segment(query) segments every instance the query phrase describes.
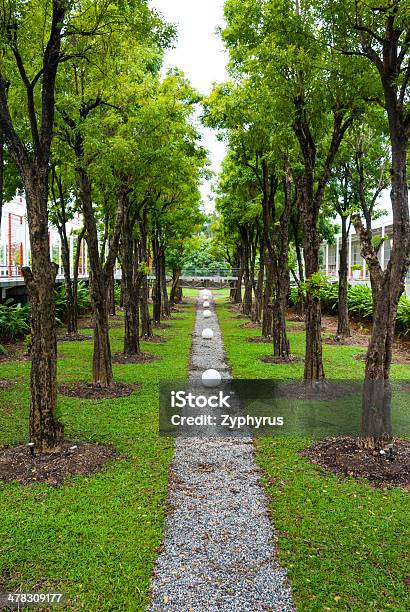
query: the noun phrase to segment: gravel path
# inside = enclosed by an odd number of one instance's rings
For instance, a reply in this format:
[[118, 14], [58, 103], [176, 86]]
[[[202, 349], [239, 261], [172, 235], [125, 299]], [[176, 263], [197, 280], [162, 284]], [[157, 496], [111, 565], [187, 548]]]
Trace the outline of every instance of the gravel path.
[[[172, 510], [167, 519], [164, 545], [157, 560], [151, 585], [152, 599], [150, 611], [237, 612], [267, 610], [285, 612], [294, 610], [291, 593], [284, 569], [279, 566], [275, 557], [274, 533], [268, 517], [266, 498], [259, 484], [259, 471], [254, 459], [251, 438], [178, 437], [174, 459], [171, 467], [169, 501]], [[200, 379], [202, 372], [209, 368], [217, 369], [225, 379], [229, 379], [229, 370], [226, 363], [220, 330], [211, 298], [212, 318], [204, 319], [202, 313], [203, 293], [199, 296], [195, 330], [193, 339], [190, 380]], [[206, 342], [202, 341], [201, 334], [204, 327], [212, 328], [215, 338]]]

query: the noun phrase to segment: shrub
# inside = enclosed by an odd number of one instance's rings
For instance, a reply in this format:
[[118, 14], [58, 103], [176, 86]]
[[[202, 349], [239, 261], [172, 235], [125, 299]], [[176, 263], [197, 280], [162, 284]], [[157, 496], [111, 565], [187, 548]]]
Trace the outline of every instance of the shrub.
[[298, 302], [299, 296], [299, 291], [300, 291], [298, 286], [292, 286], [290, 290], [290, 305], [295, 307]]
[[121, 283], [119, 282], [115, 282], [114, 287], [114, 296], [115, 304], [119, 306], [121, 303]]
[[[348, 310], [358, 318], [366, 320], [371, 320], [373, 316], [373, 301], [371, 288], [365, 285], [348, 285]], [[323, 313], [327, 311], [331, 313], [337, 312], [338, 304], [338, 296], [339, 284], [327, 282], [320, 287], [320, 295]], [[396, 322], [396, 332], [401, 335], [406, 335], [410, 333], [410, 300], [403, 294], [400, 299], [398, 306]], [[290, 293], [290, 302], [293, 307], [297, 303], [298, 295], [298, 287], [292, 287]]]
[[321, 288], [320, 295], [323, 310], [327, 310], [333, 312], [337, 310], [338, 302], [338, 292], [339, 288], [338, 283], [330, 283], [328, 282]]
[[13, 300], [9, 299], [4, 303], [0, 305], [0, 338], [3, 340], [16, 340], [25, 336], [30, 331], [30, 319], [31, 307], [28, 305], [14, 304]]
[[410, 300], [407, 299], [405, 295], [402, 295], [399, 302], [398, 306], [396, 324], [396, 329], [398, 333], [402, 335], [406, 335], [410, 333]]
[[358, 285], [354, 286], [349, 286], [348, 291], [348, 310], [360, 318], [367, 319], [371, 319], [373, 314], [373, 307], [372, 292], [370, 288], [364, 285]]
[[[55, 292], [55, 315], [58, 321], [62, 321], [66, 319], [67, 315], [67, 305], [66, 290], [64, 284], [58, 286]], [[82, 314], [88, 311], [91, 307], [91, 300], [89, 290], [84, 281], [79, 281], [77, 288], [77, 302], [78, 314]]]

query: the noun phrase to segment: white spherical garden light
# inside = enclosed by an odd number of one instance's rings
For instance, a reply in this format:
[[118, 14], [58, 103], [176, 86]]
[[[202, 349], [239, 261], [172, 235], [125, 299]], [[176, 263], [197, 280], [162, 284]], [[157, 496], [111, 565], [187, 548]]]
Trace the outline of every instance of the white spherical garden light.
[[213, 330], [209, 328], [205, 328], [202, 332], [202, 338], [208, 340], [213, 338], [214, 334]]
[[211, 311], [209, 310], [204, 310], [203, 315], [204, 318], [210, 318], [212, 315]]
[[205, 371], [202, 375], [202, 382], [205, 387], [216, 387], [220, 385], [222, 380], [221, 374], [216, 370], [212, 369], [210, 369]]
[[205, 308], [209, 308], [210, 306], [210, 305], [209, 301], [205, 300], [207, 301], [204, 301], [203, 306]]

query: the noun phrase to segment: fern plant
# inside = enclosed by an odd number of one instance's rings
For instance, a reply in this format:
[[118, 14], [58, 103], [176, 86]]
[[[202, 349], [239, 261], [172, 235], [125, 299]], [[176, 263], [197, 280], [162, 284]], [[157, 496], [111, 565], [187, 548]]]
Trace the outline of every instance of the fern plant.
[[0, 304], [0, 338], [3, 340], [10, 340], [14, 341], [26, 335], [30, 329], [30, 319], [31, 309], [30, 305], [14, 304], [13, 300], [9, 299], [2, 304]]

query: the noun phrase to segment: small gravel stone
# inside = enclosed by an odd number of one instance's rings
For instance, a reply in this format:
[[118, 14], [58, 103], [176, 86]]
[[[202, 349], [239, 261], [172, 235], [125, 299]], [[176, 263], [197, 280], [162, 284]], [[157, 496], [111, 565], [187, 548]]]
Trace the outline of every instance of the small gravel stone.
[[[254, 458], [251, 437], [178, 437], [170, 475], [169, 507], [173, 509], [167, 519], [164, 544], [155, 566], [151, 587], [152, 599], [150, 611], [199, 612], [248, 612], [265, 611], [286, 612], [295, 610], [285, 571], [276, 560], [275, 535], [267, 513], [267, 501], [259, 483], [259, 471]], [[215, 332], [211, 343], [202, 339], [203, 320], [201, 306], [204, 296], [199, 297], [195, 330], [193, 340], [190, 380], [194, 382], [201, 379], [203, 371], [211, 368], [219, 371], [223, 379], [230, 380], [230, 373], [225, 358], [221, 334], [211, 297], [211, 316], [205, 324]]]

